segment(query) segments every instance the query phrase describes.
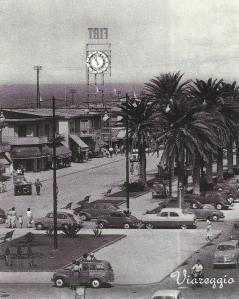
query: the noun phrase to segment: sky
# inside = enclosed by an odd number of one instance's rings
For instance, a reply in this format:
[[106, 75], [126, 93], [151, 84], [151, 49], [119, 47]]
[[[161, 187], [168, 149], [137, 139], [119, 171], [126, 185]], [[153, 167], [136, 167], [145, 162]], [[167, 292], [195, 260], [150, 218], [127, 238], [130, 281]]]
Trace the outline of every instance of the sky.
[[88, 27], [109, 27], [109, 36], [108, 40], [111, 44], [111, 82], [127, 83], [132, 82], [146, 83], [153, 77], [165, 72], [175, 72], [179, 70], [185, 74], [185, 79], [192, 78], [199, 78], [206, 79], [210, 77], [223, 78], [228, 81], [239, 80], [239, 0], [233, 0], [143, 0], [19, 0], [0, 0], [0, 84], [27, 83], [35, 83], [36, 73], [32, 68], [36, 65], [42, 65], [40, 76], [41, 83], [86, 83], [86, 44], [90, 42], [88, 34]]

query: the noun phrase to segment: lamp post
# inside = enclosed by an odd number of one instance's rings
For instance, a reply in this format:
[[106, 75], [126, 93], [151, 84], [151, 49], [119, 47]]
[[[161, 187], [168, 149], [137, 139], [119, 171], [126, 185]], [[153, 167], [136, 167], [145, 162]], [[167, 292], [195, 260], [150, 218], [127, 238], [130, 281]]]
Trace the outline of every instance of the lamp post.
[[58, 244], [57, 225], [57, 197], [58, 191], [56, 179], [56, 142], [55, 138], [56, 132], [56, 126], [55, 107], [55, 97], [53, 97], [52, 100], [52, 118], [53, 136], [53, 179], [53, 210], [54, 222], [53, 226], [54, 232], [54, 250], [57, 250], [58, 248]]
[[[128, 113], [126, 113], [126, 207], [128, 212], [129, 210], [129, 135], [128, 137], [129, 133], [128, 118]], [[126, 94], [126, 107], [128, 110], [128, 106], [129, 98], [127, 92]]]

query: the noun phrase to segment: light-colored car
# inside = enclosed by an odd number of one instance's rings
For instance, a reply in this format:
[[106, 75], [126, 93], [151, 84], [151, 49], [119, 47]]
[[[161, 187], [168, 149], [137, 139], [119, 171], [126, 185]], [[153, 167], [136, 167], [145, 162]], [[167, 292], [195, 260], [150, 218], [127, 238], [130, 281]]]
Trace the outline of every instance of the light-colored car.
[[81, 225], [83, 222], [82, 218], [79, 216], [80, 215], [73, 210], [71, 209], [62, 209], [59, 211], [65, 212], [72, 215], [72, 216], [76, 221], [78, 225]]
[[161, 210], [159, 214], [144, 214], [141, 220], [143, 224], [147, 229], [156, 228], [196, 228], [197, 224], [196, 221], [196, 217], [194, 214], [185, 212], [183, 209], [179, 208], [165, 208]]
[[221, 265], [232, 265], [236, 267], [239, 265], [239, 240], [231, 240], [227, 241], [219, 243], [214, 254], [213, 262], [213, 266], [215, 267]]
[[161, 289], [163, 290], [159, 290], [154, 293], [151, 298], [154, 299], [183, 299], [183, 296], [180, 290], [166, 289]]

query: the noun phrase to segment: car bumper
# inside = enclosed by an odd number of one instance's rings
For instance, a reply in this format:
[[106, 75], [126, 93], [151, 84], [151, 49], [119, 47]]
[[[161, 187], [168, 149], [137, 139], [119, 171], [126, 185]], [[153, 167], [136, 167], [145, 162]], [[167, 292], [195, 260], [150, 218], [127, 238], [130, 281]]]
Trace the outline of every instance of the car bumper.
[[226, 260], [222, 261], [221, 260], [219, 261], [217, 260], [213, 262], [213, 265], [233, 265], [237, 264], [237, 261], [236, 260], [224, 261]]

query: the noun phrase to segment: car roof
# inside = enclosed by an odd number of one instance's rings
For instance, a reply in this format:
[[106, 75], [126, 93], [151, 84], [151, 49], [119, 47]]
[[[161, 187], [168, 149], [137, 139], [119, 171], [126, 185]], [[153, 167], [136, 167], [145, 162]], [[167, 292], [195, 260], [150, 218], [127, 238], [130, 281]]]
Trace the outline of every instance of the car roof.
[[227, 240], [229, 241], [220, 242], [218, 245], [218, 246], [223, 245], [234, 245], [235, 246], [239, 241], [237, 240]]
[[172, 211], [179, 212], [180, 212], [184, 209], [179, 208], [175, 208], [171, 207], [172, 208], [168, 207], [170, 208], [164, 208], [160, 211], [163, 212], [168, 212], [166, 211], [170, 212]]
[[159, 290], [154, 293], [153, 296], [167, 296], [171, 295], [176, 296], [180, 294], [180, 291], [179, 290], [171, 289], [161, 289], [163, 290]]

